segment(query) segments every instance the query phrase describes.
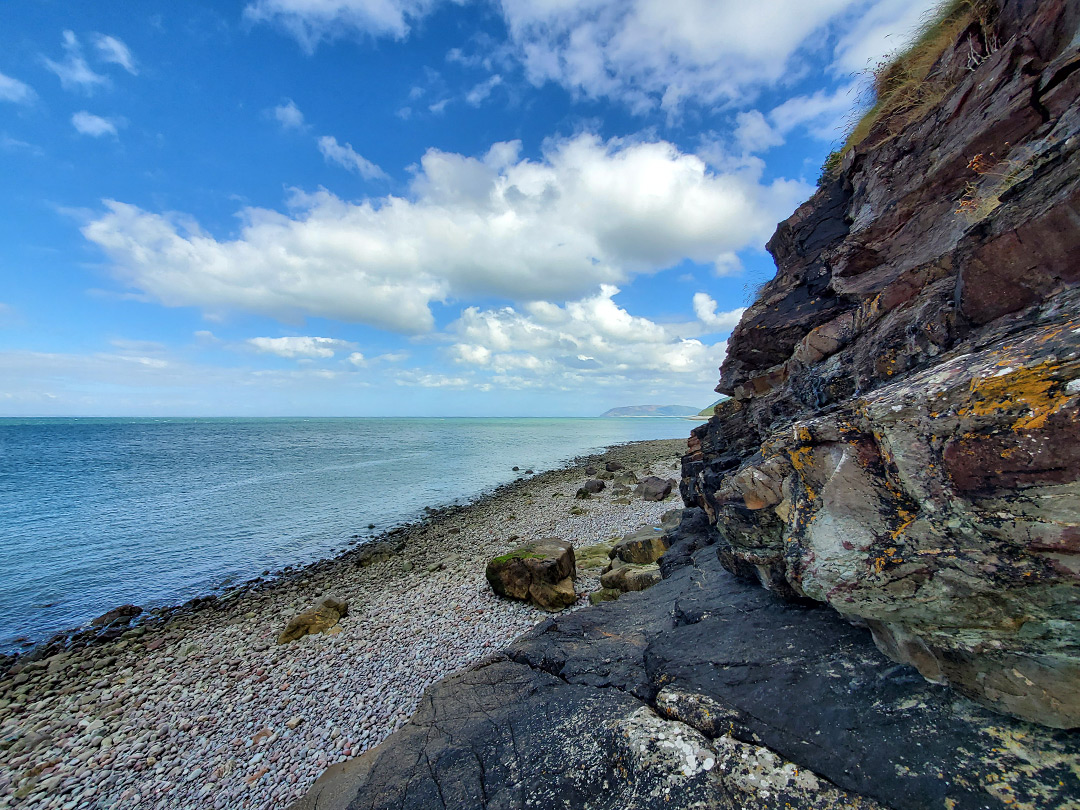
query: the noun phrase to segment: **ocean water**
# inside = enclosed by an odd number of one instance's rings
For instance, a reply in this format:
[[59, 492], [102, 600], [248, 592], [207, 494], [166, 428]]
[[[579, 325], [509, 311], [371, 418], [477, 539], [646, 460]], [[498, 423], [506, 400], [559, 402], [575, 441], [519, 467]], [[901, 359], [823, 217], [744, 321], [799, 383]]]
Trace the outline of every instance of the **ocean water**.
[[302, 565], [343, 549], [354, 534], [366, 538], [422, 516], [423, 508], [467, 501], [517, 477], [512, 466], [543, 472], [579, 455], [631, 440], [687, 437], [694, 424], [683, 419], [348, 419], [0, 419], [0, 652], [85, 623], [114, 606], [128, 602], [147, 607], [174, 604], [288, 565]]

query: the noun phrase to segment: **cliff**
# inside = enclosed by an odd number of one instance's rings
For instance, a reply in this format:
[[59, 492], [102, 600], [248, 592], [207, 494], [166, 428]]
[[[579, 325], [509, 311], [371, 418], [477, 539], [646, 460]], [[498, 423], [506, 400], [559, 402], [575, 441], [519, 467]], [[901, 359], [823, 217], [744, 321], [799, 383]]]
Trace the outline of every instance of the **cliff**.
[[945, 48], [925, 81], [938, 100], [918, 118], [903, 110], [881, 117], [843, 158], [839, 174], [781, 225], [768, 245], [779, 270], [734, 331], [717, 390], [730, 395], [710, 422], [694, 430], [683, 468], [682, 497], [707, 512], [725, 567], [787, 598], [826, 602], [851, 620], [868, 625], [880, 650], [996, 710], [1059, 728], [1080, 726], [1080, 288], [1080, 54], [1080, 5], [1066, 0], [1005, 0], [997, 10], [989, 6]]

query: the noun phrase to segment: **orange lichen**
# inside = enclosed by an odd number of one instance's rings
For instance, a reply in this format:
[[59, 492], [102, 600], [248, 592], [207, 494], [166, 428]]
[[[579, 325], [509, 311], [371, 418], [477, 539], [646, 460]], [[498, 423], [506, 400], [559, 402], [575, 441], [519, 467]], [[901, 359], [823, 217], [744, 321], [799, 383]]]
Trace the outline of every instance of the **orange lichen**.
[[1063, 386], [1051, 376], [1057, 365], [1049, 360], [1035, 366], [1020, 368], [997, 376], [976, 378], [971, 381], [970, 387], [971, 399], [957, 411], [960, 416], [991, 416], [1002, 411], [1013, 410], [1021, 405], [1029, 412], [1012, 423], [1013, 430], [1039, 429], [1044, 427], [1049, 417], [1071, 400], [1072, 396], [1063, 390]]

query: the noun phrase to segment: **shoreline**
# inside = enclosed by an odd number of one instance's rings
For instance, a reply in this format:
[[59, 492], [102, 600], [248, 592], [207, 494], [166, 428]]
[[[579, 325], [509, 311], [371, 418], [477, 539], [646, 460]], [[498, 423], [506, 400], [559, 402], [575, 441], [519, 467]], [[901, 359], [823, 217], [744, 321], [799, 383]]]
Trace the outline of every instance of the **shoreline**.
[[[602, 459], [612, 450], [657, 442], [685, 442], [681, 439], [648, 439], [612, 444], [594, 453], [587, 453], [572, 457], [557, 467], [528, 476], [524, 475], [462, 500], [442, 506], [424, 506], [419, 508], [424, 514], [370, 536], [352, 535], [342, 541], [347, 547], [333, 554], [310, 562], [284, 566], [277, 570], [238, 582], [225, 582], [209, 586], [205, 592], [180, 602], [148, 607], [138, 606], [142, 612], [131, 619], [124, 630], [159, 627], [178, 616], [192, 615], [205, 608], [240, 598], [249, 593], [274, 588], [281, 583], [303, 578], [306, 572], [325, 566], [347, 562], [358, 556], [363, 556], [363, 550], [384, 542], [395, 542], [438, 521], [471, 509], [483, 506], [485, 502], [513, 492], [549, 475], [556, 474]], [[10, 668], [63, 652], [110, 644], [121, 635], [102, 635], [107, 626], [94, 627], [92, 622], [127, 605], [117, 603], [99, 616], [80, 625], [57, 631], [21, 650], [0, 653], [0, 682], [8, 675]]]
[[[551, 614], [493, 596], [482, 574], [487, 560], [529, 537], [558, 536], [586, 546], [658, 521], [662, 512], [681, 506], [676, 495], [660, 503], [614, 504], [610, 491], [585, 502], [573, 500], [587, 465], [602, 459], [619, 459], [641, 476], [647, 468], [668, 478], [686, 447], [681, 438], [617, 444], [600, 453], [580, 456], [561, 467], [504, 484], [466, 504], [432, 509], [424, 519], [392, 529], [369, 541], [269, 580], [242, 583], [223, 594], [196, 598], [133, 623], [120, 637], [61, 652], [43, 645], [40, 655], [19, 657], [12, 676], [0, 684], [0, 744], [13, 765], [0, 768], [0, 807], [102, 807], [277, 807], [299, 796], [327, 766], [362, 753], [402, 724], [430, 683], [499, 649]], [[290, 617], [326, 594], [348, 598], [349, 614], [337, 635], [308, 636], [283, 647], [273, 643]], [[579, 572], [577, 608], [588, 604], [587, 592], [597, 587], [595, 577]]]

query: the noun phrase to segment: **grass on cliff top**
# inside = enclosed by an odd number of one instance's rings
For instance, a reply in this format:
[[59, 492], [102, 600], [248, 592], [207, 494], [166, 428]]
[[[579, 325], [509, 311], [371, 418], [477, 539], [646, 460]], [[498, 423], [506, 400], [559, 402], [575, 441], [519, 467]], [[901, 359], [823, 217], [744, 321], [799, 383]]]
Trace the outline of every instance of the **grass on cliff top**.
[[890, 138], [918, 118], [943, 98], [949, 87], [944, 78], [934, 75], [934, 68], [940, 58], [971, 24], [978, 24], [985, 39], [992, 43], [992, 24], [997, 12], [996, 0], [945, 0], [927, 19], [914, 41], [905, 49], [893, 55], [872, 70], [873, 105], [855, 124], [841, 149], [833, 153], [826, 159], [819, 185], [835, 176], [843, 154], [863, 141], [879, 124], [887, 125]]

